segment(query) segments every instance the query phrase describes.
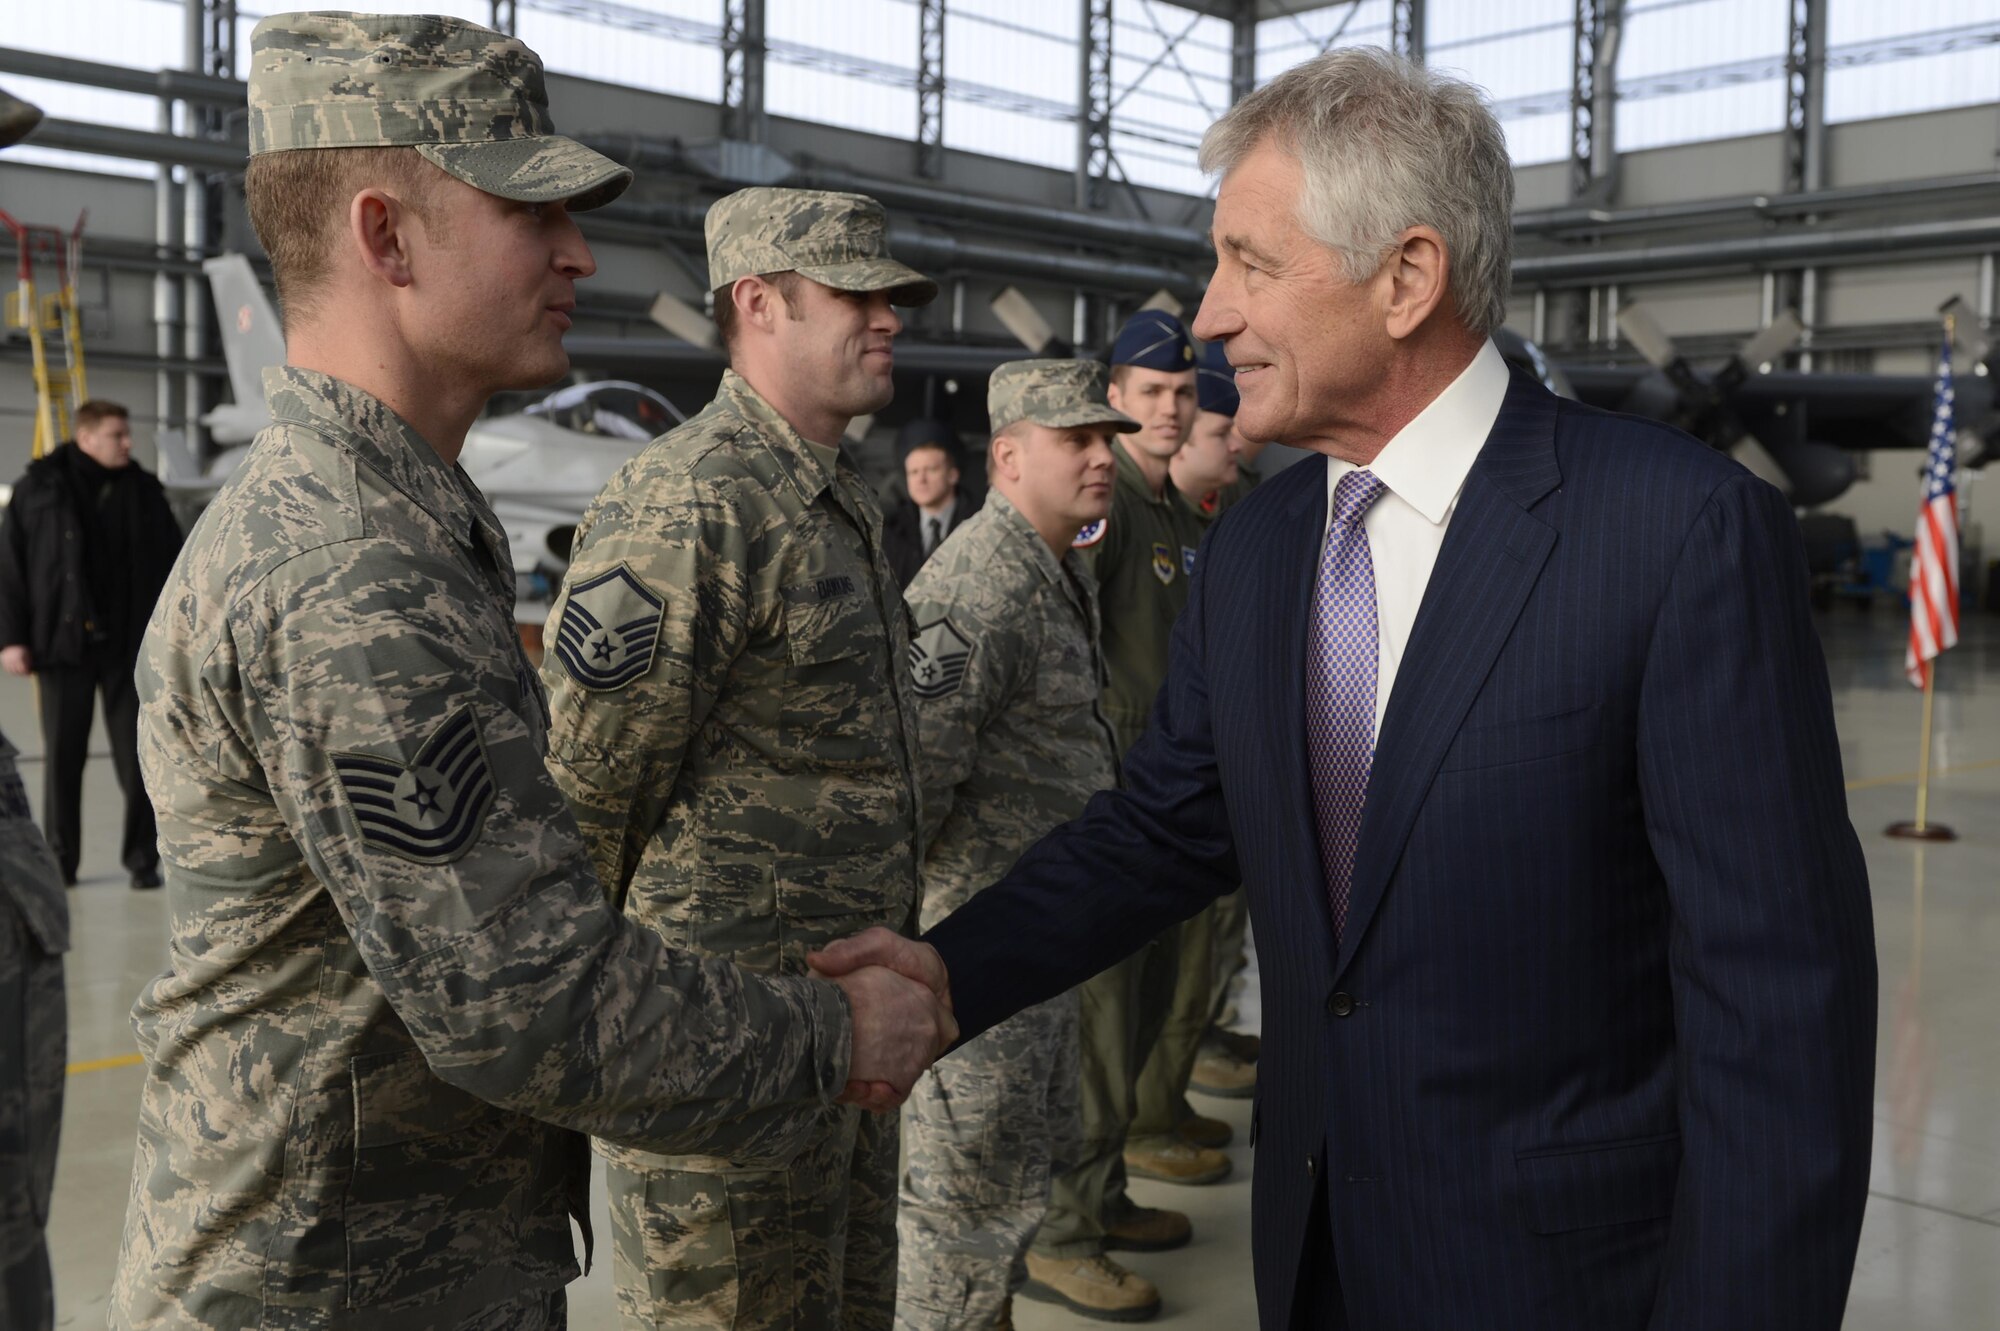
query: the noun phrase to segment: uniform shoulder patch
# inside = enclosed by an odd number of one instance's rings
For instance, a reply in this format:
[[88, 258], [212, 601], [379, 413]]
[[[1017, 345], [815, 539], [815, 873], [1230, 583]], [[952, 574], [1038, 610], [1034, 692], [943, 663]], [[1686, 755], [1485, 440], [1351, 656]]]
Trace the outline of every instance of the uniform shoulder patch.
[[1184, 546], [1181, 551], [1183, 572], [1190, 577], [1194, 571], [1197, 555], [1197, 548]]
[[1170, 585], [1175, 575], [1175, 566], [1171, 549], [1166, 543], [1155, 542], [1152, 547], [1151, 569], [1162, 585]]
[[914, 692], [919, 699], [938, 700], [956, 693], [962, 685], [968, 666], [973, 644], [944, 616], [919, 627], [912, 641], [909, 653]]
[[1109, 521], [1108, 517], [1088, 524], [1081, 528], [1072, 542], [1072, 549], [1089, 549], [1100, 543], [1108, 531]]
[[664, 619], [665, 601], [622, 562], [608, 571], [569, 589], [556, 635], [554, 652], [568, 675], [584, 688], [596, 691], [616, 690], [645, 674], [652, 665]]
[[422, 864], [443, 864], [459, 858], [478, 841], [486, 816], [496, 797], [496, 785], [475, 714], [466, 706], [448, 716], [424, 742], [407, 766], [372, 754], [331, 752], [333, 766], [366, 842], [393, 855]]

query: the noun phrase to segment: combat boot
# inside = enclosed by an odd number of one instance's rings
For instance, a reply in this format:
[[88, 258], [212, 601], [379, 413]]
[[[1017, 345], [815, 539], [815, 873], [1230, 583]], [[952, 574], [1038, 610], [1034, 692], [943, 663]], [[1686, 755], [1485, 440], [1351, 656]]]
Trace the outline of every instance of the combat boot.
[[1138, 1322], [1152, 1319], [1161, 1311], [1158, 1291], [1150, 1281], [1101, 1254], [1078, 1257], [1046, 1257], [1031, 1251], [1026, 1257], [1030, 1280], [1021, 1293], [1040, 1301], [1055, 1303], [1091, 1319], [1119, 1322]]
[[1227, 1050], [1217, 1047], [1205, 1049], [1198, 1055], [1190, 1079], [1190, 1089], [1196, 1092], [1221, 1098], [1249, 1098], [1254, 1095], [1256, 1084], [1256, 1066], [1254, 1062], [1243, 1060]]
[[1233, 1140], [1233, 1130], [1230, 1124], [1222, 1120], [1199, 1115], [1191, 1115], [1176, 1126], [1176, 1133], [1185, 1140], [1198, 1147], [1220, 1150], [1228, 1146]]
[[1192, 1229], [1189, 1217], [1183, 1213], [1163, 1208], [1135, 1207], [1124, 1219], [1107, 1225], [1104, 1243], [1107, 1250], [1150, 1252], [1174, 1250], [1184, 1246], [1191, 1240]]
[[1230, 1158], [1218, 1150], [1195, 1146], [1184, 1140], [1176, 1138], [1152, 1139], [1128, 1145], [1124, 1152], [1124, 1160], [1129, 1174], [1134, 1177], [1192, 1186], [1217, 1183], [1228, 1177], [1232, 1168]]

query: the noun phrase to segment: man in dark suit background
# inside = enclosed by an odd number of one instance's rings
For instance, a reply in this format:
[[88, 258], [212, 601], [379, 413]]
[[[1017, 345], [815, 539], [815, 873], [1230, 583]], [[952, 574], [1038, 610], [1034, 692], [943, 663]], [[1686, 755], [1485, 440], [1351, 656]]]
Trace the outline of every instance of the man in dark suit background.
[[923, 564], [950, 533], [982, 507], [983, 487], [968, 485], [963, 474], [963, 448], [948, 422], [922, 418], [906, 423], [898, 434], [897, 451], [905, 495], [885, 512], [883, 538], [886, 555], [900, 586], [907, 587]]
[[829, 972], [884, 959], [950, 993], [965, 1037], [1086, 977], [1242, 881], [1260, 945], [1265, 1028], [1253, 1122], [1255, 1277], [1265, 1331], [1611, 1331], [1839, 1327], [1869, 1172], [1877, 981], [1865, 870], [1846, 810], [1831, 703], [1794, 520], [1777, 491], [1666, 426], [1564, 402], [1503, 365], [1489, 340], [1508, 293], [1512, 175], [1501, 130], [1474, 89], [1379, 51], [1351, 48], [1302, 64], [1243, 101], [1208, 133], [1202, 164], [1223, 173], [1213, 227], [1219, 263], [1195, 328], [1236, 366], [1243, 431], [1322, 454], [1267, 480], [1211, 528], [1147, 734], [1127, 757], [1126, 780], [916, 944], [875, 930], [816, 959]]

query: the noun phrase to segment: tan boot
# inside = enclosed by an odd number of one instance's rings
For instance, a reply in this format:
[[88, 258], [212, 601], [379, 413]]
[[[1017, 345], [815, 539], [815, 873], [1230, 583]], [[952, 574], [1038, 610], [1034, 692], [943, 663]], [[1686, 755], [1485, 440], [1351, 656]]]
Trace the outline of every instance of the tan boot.
[[1224, 1098], [1249, 1098], [1254, 1094], [1256, 1083], [1256, 1065], [1220, 1048], [1210, 1048], [1198, 1055], [1190, 1079], [1190, 1089], [1203, 1094]]
[[1177, 1125], [1176, 1131], [1179, 1136], [1195, 1146], [1218, 1150], [1227, 1147], [1233, 1139], [1233, 1130], [1230, 1124], [1222, 1120], [1199, 1115], [1192, 1115]]
[[1031, 1251], [1026, 1257], [1030, 1280], [1021, 1293], [1041, 1301], [1059, 1304], [1089, 1319], [1133, 1323], [1153, 1319], [1160, 1311], [1160, 1295], [1151, 1282], [1105, 1256], [1046, 1257]]
[[1186, 1214], [1168, 1209], [1138, 1207], [1122, 1220], [1107, 1226], [1104, 1244], [1107, 1250], [1149, 1252], [1173, 1250], [1185, 1246], [1191, 1239], [1191, 1222]]
[[1124, 1153], [1124, 1160], [1129, 1174], [1135, 1177], [1192, 1186], [1212, 1184], [1227, 1178], [1231, 1171], [1231, 1160], [1220, 1151], [1196, 1146], [1178, 1138], [1154, 1139], [1128, 1145]]

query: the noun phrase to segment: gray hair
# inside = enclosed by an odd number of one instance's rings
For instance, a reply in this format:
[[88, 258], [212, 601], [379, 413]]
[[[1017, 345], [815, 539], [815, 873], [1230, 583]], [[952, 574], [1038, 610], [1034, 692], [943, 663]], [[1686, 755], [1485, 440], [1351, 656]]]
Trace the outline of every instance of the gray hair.
[[1375, 273], [1403, 230], [1422, 223], [1442, 235], [1449, 261], [1450, 289], [1459, 319], [1474, 332], [1489, 333], [1504, 321], [1510, 281], [1514, 178], [1503, 132], [1479, 89], [1375, 47], [1334, 50], [1294, 67], [1231, 108], [1203, 137], [1198, 163], [1206, 173], [1229, 172], [1267, 139], [1294, 153], [1304, 171], [1298, 218], [1305, 231], [1339, 255], [1349, 281], [1363, 283]]

